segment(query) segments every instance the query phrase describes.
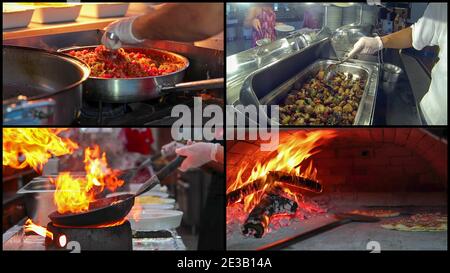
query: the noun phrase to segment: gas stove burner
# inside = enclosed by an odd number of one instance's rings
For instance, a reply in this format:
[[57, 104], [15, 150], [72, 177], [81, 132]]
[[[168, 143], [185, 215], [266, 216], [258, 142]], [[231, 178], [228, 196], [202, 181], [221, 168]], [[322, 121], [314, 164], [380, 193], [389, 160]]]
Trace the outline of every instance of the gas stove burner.
[[81, 110], [80, 114], [82, 118], [91, 119], [98, 119], [100, 122], [104, 119], [110, 119], [119, 118], [125, 115], [128, 111], [127, 104], [115, 103], [94, 102], [88, 101], [83, 101]]
[[223, 105], [224, 101], [221, 97], [223, 90], [219, 89], [217, 90], [209, 90], [204, 92], [184, 93], [176, 92], [153, 99], [145, 101], [120, 104], [121, 103], [107, 103], [101, 102], [83, 101], [82, 107], [78, 118], [74, 121], [74, 125], [80, 126], [85, 125], [171, 125], [179, 118], [171, 116], [172, 108], [176, 105], [185, 105], [191, 108], [194, 106], [194, 97], [202, 96], [202, 102], [204, 106], [211, 104]]
[[47, 226], [47, 231], [52, 233], [53, 239], [47, 236], [45, 240], [45, 245], [47, 250], [77, 250], [81, 251], [92, 250], [132, 250], [132, 231], [129, 221], [125, 221], [124, 223], [114, 226], [100, 227], [65, 227], [57, 226], [51, 222]]

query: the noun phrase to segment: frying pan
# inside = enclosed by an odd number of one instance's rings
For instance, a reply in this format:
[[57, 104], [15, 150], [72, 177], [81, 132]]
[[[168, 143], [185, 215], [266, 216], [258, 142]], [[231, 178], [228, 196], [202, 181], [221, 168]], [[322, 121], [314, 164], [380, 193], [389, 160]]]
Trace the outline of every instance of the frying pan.
[[179, 167], [185, 158], [181, 156], [177, 156], [174, 160], [169, 163], [141, 186], [135, 194], [125, 194], [99, 199], [91, 203], [88, 211], [81, 213], [77, 213], [61, 214], [56, 211], [50, 214], [49, 217], [54, 224], [62, 226], [92, 226], [102, 224], [114, 223], [124, 218], [130, 211], [134, 204], [135, 198], [136, 197], [148, 191], [160, 183], [160, 181], [166, 177], [178, 167]]
[[[83, 98], [92, 101], [99, 101], [109, 103], [125, 103], [138, 102], [160, 97], [161, 96], [175, 91], [182, 91], [223, 88], [224, 84], [224, 78], [219, 78], [206, 80], [181, 83], [183, 79], [186, 70], [189, 66], [189, 60], [183, 56], [168, 51], [150, 48], [123, 47], [128, 52], [138, 52], [151, 55], [160, 55], [167, 59], [177, 61], [184, 63], [184, 67], [178, 71], [166, 75], [132, 78], [103, 78], [90, 76], [87, 81], [83, 83]], [[92, 45], [94, 46], [72, 47], [59, 49], [58, 52], [67, 53], [73, 50], [77, 51], [86, 49], [91, 51], [99, 45]]]

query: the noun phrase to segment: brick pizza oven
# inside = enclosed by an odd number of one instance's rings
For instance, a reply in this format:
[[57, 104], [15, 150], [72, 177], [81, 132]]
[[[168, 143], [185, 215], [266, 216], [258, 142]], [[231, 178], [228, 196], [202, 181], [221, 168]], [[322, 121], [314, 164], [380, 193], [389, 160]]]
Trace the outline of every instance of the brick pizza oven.
[[[334, 129], [336, 136], [317, 148], [321, 151], [309, 157], [317, 171], [317, 180], [323, 185], [323, 191], [317, 194], [306, 190], [302, 195], [325, 207], [328, 212], [339, 211], [345, 208], [378, 208], [397, 209], [407, 214], [418, 210], [433, 211], [438, 210], [447, 213], [447, 142], [446, 131], [437, 129], [403, 128], [340, 128]], [[227, 186], [232, 184], [243, 165], [253, 166], [254, 162], [268, 156], [271, 152], [260, 151], [260, 141], [228, 141], [226, 146], [227, 176]], [[440, 249], [446, 246], [446, 234], [409, 233], [410, 238], [390, 245], [389, 249]], [[291, 248], [298, 249], [333, 249], [338, 248], [359, 249], [363, 243], [357, 246], [346, 243], [329, 245], [329, 241], [323, 242], [322, 237], [331, 236], [342, 228], [342, 236], [347, 235], [355, 236], [354, 231], [350, 232], [349, 227], [358, 223], [352, 224], [296, 244]], [[269, 234], [258, 241], [233, 244], [239, 241], [229, 229], [227, 235], [232, 249], [245, 249], [258, 248], [263, 244], [280, 237], [276, 234], [290, 228], [288, 225], [278, 231], [272, 232], [273, 236]], [[319, 129], [287, 129], [280, 132], [280, 140], [299, 131], [312, 132]], [[250, 175], [252, 169], [249, 167], [241, 173], [244, 179]], [[417, 246], [418, 240], [427, 240], [429, 244]], [[387, 230], [379, 230], [380, 234]], [[362, 227], [366, 224], [358, 224]]]

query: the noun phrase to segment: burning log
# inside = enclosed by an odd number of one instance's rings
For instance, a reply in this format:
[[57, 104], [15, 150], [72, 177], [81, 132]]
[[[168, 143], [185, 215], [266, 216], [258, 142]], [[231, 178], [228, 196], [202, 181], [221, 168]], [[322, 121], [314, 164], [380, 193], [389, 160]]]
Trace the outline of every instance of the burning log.
[[307, 190], [318, 193], [322, 192], [323, 188], [321, 184], [314, 180], [307, 178], [287, 173], [278, 171], [274, 172], [269, 172], [269, 177], [270, 175], [274, 182], [275, 181], [290, 185]]
[[321, 184], [314, 180], [300, 176], [295, 175], [279, 171], [272, 171], [267, 175], [266, 180], [262, 179], [258, 179], [239, 188], [235, 190], [230, 192], [226, 195], [227, 201], [227, 205], [235, 203], [242, 199], [248, 195], [256, 192], [263, 189], [264, 184], [276, 182], [288, 184], [302, 189], [312, 191], [317, 193], [322, 192], [323, 189]]
[[253, 209], [244, 223], [242, 229], [243, 235], [252, 235], [256, 238], [261, 238], [269, 223], [271, 216], [282, 213], [295, 213], [299, 205], [294, 201], [274, 193], [270, 193], [265, 195], [257, 205]]

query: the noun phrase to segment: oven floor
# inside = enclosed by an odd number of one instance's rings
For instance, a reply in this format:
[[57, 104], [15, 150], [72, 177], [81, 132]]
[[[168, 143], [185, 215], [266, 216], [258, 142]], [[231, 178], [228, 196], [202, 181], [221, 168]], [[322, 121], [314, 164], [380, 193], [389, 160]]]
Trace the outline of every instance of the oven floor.
[[[227, 250], [252, 250], [257, 249], [282, 239], [300, 234], [335, 221], [334, 212], [346, 212], [356, 209], [375, 207], [398, 210], [402, 213], [411, 214], [421, 212], [439, 212], [447, 214], [446, 198], [446, 193], [432, 193], [428, 194], [416, 193], [398, 193], [394, 194], [388, 193], [373, 193], [339, 194], [324, 195], [314, 200], [325, 205], [329, 209], [329, 213], [317, 215], [305, 220], [295, 220], [287, 227], [283, 227], [272, 231], [259, 239], [243, 236], [240, 231], [240, 227], [236, 224], [228, 227], [227, 238]], [[447, 250], [447, 232], [409, 232], [383, 229], [380, 225], [385, 221], [391, 220], [393, 218], [383, 218], [380, 222], [372, 223], [351, 223], [340, 226], [289, 246], [285, 250], [357, 250], [368, 251], [367, 244], [372, 241], [378, 242], [382, 251], [387, 250]]]
[[377, 223], [351, 223], [344, 225], [323, 233], [319, 236], [316, 236], [292, 245], [287, 248], [289, 250], [366, 250], [372, 248], [367, 248], [367, 244], [372, 241], [378, 242], [380, 246], [381, 251], [386, 250], [447, 250], [447, 232], [408, 232], [391, 230], [387, 230], [380, 227], [381, 222]]

